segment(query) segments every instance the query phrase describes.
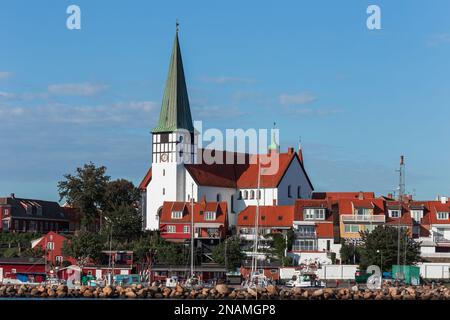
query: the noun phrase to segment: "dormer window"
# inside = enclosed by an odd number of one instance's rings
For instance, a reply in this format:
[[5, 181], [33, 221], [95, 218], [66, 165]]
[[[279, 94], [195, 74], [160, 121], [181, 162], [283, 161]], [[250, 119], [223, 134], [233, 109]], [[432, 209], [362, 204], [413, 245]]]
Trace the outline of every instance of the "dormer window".
[[255, 199], [255, 194], [254, 190], [251, 190], [250, 193], [250, 199]]
[[401, 215], [401, 211], [399, 210], [389, 210], [389, 217], [394, 218], [399, 218]]
[[411, 210], [411, 214], [412, 220], [413, 218], [416, 222], [420, 222], [423, 217], [423, 210]]
[[216, 220], [216, 212], [210, 211], [205, 211], [204, 214], [204, 219], [206, 220], [213, 221], [211, 220]]
[[242, 191], [239, 191], [238, 198], [238, 200], [242, 200], [243, 196], [243, 195]]
[[304, 209], [304, 219], [307, 220], [324, 220], [325, 218], [325, 208], [306, 208], [308, 209]]
[[171, 214], [172, 219], [182, 219], [183, 215], [183, 212], [181, 211], [172, 211], [172, 216]]
[[440, 220], [447, 220], [449, 217], [449, 212], [437, 212], [437, 219]]
[[244, 192], [244, 199], [247, 200], [248, 198], [248, 192], [246, 189]]
[[355, 210], [357, 215], [370, 215], [370, 210], [372, 210], [368, 208], [364, 208], [360, 207], [361, 208], [356, 208], [356, 210]]

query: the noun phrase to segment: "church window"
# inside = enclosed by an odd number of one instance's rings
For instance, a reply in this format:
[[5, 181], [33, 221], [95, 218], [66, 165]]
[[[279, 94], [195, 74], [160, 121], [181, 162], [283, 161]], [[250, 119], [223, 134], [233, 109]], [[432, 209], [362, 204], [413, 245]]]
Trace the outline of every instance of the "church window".
[[297, 198], [300, 199], [301, 197], [301, 186], [298, 186], [297, 189]]
[[260, 199], [261, 199], [261, 190], [257, 190], [257, 198]]
[[165, 176], [165, 169], [163, 169], [163, 176]]
[[291, 185], [288, 185], [288, 197], [291, 198], [292, 197], [291, 190]]
[[163, 143], [168, 143], [169, 141], [169, 135], [168, 133], [165, 133], [161, 134], [160, 142]]
[[217, 202], [220, 202], [221, 200], [221, 195], [219, 192], [216, 197]]
[[165, 195], [165, 188], [162, 189], [162, 194]]

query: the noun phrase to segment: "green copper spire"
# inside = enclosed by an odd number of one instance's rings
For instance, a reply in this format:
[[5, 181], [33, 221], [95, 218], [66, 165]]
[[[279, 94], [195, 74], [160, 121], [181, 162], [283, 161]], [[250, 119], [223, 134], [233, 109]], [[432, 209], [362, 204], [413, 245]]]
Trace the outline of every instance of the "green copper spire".
[[187, 90], [184, 73], [178, 37], [178, 21], [177, 24], [177, 30], [174, 42], [170, 63], [168, 75], [161, 108], [159, 121], [156, 127], [152, 132], [154, 133], [165, 132], [172, 132], [178, 129], [184, 129], [194, 133]]

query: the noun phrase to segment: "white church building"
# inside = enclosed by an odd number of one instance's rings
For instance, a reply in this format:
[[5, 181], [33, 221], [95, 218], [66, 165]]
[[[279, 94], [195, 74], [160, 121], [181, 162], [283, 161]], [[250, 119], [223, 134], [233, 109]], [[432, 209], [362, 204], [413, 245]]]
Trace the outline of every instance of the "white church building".
[[[199, 136], [193, 126], [177, 31], [174, 42], [167, 79], [158, 124], [152, 131], [151, 150], [152, 150], [151, 165], [140, 185], [142, 197], [141, 203], [145, 229], [157, 230], [164, 201], [177, 201], [184, 202], [205, 200], [209, 202], [226, 201], [228, 208], [228, 219], [231, 229], [236, 225], [237, 215], [249, 205], [256, 205], [258, 200], [260, 205], [293, 205], [298, 198], [310, 198], [313, 186], [304, 168], [302, 151], [290, 148], [284, 153], [280, 152], [279, 147], [273, 142], [266, 154], [255, 155], [211, 150], [205, 150], [210, 155], [224, 160], [208, 165], [203, 159], [204, 149], [198, 148]], [[265, 159], [277, 157], [278, 170], [269, 174], [263, 172]], [[233, 159], [233, 163], [226, 162], [228, 156]]]

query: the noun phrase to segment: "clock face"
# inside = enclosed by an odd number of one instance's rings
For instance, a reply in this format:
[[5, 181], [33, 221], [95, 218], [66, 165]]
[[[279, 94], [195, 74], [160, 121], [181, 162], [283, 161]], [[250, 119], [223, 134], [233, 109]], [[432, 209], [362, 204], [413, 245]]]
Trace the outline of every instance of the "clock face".
[[162, 163], [163, 162], [167, 162], [168, 160], [168, 154], [166, 153], [162, 153], [160, 157]]

